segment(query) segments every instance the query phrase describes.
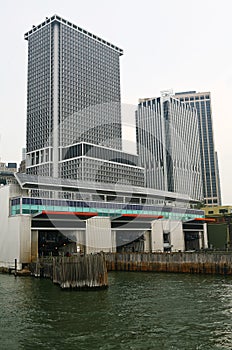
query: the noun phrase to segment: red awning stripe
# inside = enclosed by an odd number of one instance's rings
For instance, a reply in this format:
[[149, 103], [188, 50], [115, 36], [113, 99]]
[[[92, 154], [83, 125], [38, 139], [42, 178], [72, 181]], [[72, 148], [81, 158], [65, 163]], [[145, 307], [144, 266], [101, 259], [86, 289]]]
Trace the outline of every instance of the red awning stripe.
[[120, 216], [125, 217], [134, 217], [149, 218], [160, 219], [164, 217], [161, 215], [157, 215], [141, 214], [123, 214]]
[[42, 210], [42, 214], [49, 215], [67, 215], [84, 216], [98, 216], [98, 213], [96, 212], [70, 212], [54, 211], [50, 211]]
[[215, 222], [216, 220], [212, 218], [196, 218], [193, 220], [198, 221], [202, 221], [211, 222]]

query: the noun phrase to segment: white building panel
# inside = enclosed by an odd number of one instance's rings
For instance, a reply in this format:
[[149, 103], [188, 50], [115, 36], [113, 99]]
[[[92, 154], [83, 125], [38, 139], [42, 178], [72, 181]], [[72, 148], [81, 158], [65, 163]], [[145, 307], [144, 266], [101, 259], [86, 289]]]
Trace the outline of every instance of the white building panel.
[[183, 230], [182, 226], [182, 222], [178, 221], [171, 221], [170, 219], [169, 223], [170, 227], [170, 235], [171, 241], [172, 251], [184, 251], [185, 249], [184, 233]]
[[151, 224], [151, 242], [152, 252], [163, 251], [163, 222], [161, 221], [153, 221]]
[[101, 251], [106, 252], [112, 252], [113, 243], [112, 240], [111, 227], [111, 223], [110, 218], [106, 217], [95, 217], [87, 220], [86, 225], [86, 254], [99, 252]]

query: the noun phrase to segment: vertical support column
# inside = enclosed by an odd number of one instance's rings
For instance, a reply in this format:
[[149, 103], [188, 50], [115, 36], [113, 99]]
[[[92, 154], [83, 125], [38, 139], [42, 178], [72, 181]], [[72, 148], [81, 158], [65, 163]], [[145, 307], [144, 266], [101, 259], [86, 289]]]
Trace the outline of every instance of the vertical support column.
[[167, 166], [166, 151], [168, 146], [167, 144], [166, 135], [168, 130], [166, 130], [168, 123], [165, 119], [164, 110], [164, 102], [169, 98], [167, 97], [165, 98], [161, 92], [160, 104], [161, 122], [161, 128], [162, 134], [161, 139], [162, 143], [163, 161], [163, 177], [164, 185], [163, 183], [164, 188], [162, 189], [167, 190], [168, 190], [168, 181]]
[[164, 248], [163, 243], [163, 221], [155, 220], [157, 221], [152, 221], [151, 226], [151, 251], [154, 252], [163, 252]]
[[203, 248], [207, 249], [208, 247], [208, 242], [207, 227], [207, 223], [204, 223], [203, 225], [203, 229], [204, 231], [202, 232], [203, 238]]
[[183, 225], [181, 221], [170, 221], [170, 229], [171, 241], [172, 251], [184, 251], [185, 249], [185, 243], [184, 238]]
[[59, 24], [55, 22], [54, 24], [53, 31], [54, 29], [53, 36], [53, 162], [52, 160], [53, 168], [53, 177], [58, 177], [58, 172], [59, 150], [59, 101], [58, 97], [59, 93]]
[[151, 232], [152, 231], [149, 230], [145, 231], [143, 235], [144, 235], [144, 252], [151, 252]]
[[38, 230], [31, 230], [31, 261], [36, 261], [38, 257]]
[[116, 234], [116, 231], [111, 231], [112, 245], [112, 252], [116, 252], [117, 250]]

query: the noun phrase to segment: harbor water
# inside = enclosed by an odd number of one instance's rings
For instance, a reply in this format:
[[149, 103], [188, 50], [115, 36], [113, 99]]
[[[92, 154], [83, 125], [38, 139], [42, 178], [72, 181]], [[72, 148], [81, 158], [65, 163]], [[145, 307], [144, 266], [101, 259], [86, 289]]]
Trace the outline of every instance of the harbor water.
[[49, 280], [29, 277], [17, 277], [0, 274], [0, 350], [73, 349], [99, 349], [103, 350], [112, 349], [189, 350], [197, 349], [210, 350], [232, 349], [232, 277], [202, 275], [159, 273], [129, 272], [110, 272], [109, 277], [109, 288], [105, 290], [91, 291], [63, 291]]

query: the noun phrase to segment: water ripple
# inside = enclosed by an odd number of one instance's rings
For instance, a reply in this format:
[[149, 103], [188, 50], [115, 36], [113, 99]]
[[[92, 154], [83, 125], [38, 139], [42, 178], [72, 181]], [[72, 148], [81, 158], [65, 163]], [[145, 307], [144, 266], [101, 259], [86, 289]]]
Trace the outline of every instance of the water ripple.
[[16, 278], [6, 275], [0, 275], [0, 338], [1, 350], [21, 350], [53, 349], [106, 350], [110, 349], [137, 350], [232, 350], [232, 279], [219, 276], [203, 276], [179, 274], [130, 273], [109, 273], [110, 288], [104, 291], [84, 292], [62, 291], [48, 280], [42, 280], [30, 278]]

